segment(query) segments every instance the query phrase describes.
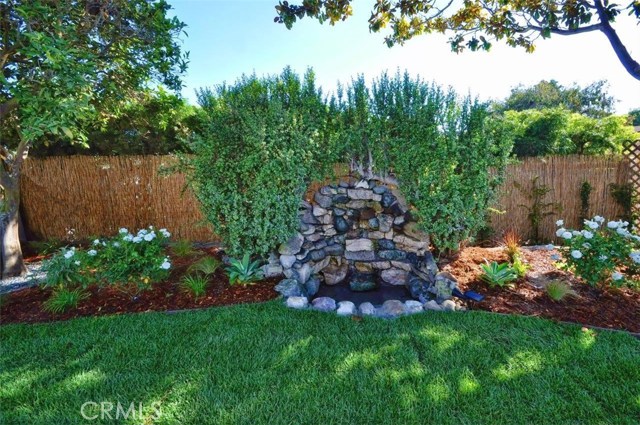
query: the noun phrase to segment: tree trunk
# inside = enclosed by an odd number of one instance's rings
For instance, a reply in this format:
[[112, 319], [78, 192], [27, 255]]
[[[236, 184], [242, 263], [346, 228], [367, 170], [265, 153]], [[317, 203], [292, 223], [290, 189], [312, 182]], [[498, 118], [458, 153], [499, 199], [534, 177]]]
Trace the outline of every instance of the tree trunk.
[[20, 241], [19, 211], [20, 201], [19, 172], [16, 179], [9, 177], [11, 184], [4, 185], [4, 194], [7, 211], [5, 215], [5, 220], [2, 233], [2, 278], [15, 277], [26, 273], [26, 268], [24, 264]]

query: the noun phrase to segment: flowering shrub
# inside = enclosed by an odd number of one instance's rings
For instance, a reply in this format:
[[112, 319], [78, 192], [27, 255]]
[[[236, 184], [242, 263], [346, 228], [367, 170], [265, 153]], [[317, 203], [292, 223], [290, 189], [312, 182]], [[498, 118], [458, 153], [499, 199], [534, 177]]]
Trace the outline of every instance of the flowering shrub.
[[171, 264], [169, 259], [165, 254], [165, 245], [171, 234], [165, 229], [155, 230], [152, 225], [147, 229], [141, 229], [134, 235], [125, 228], [120, 229], [118, 235], [109, 239], [95, 239], [88, 250], [82, 250], [72, 247], [68, 249], [64, 248], [44, 264], [44, 268], [47, 273], [45, 286], [86, 286], [94, 282], [111, 284], [124, 283], [134, 283], [140, 287], [146, 287], [153, 283], [167, 278]]
[[560, 250], [565, 261], [564, 266], [583, 279], [591, 286], [611, 284], [617, 286], [628, 284], [633, 284], [633, 276], [639, 273], [640, 253], [639, 247], [640, 237], [629, 230], [629, 223], [625, 221], [606, 221], [602, 216], [595, 216], [592, 220], [584, 220], [584, 229], [580, 231], [563, 228], [564, 220], [558, 220], [555, 224], [559, 227], [556, 233], [558, 237], [563, 239], [565, 246]]

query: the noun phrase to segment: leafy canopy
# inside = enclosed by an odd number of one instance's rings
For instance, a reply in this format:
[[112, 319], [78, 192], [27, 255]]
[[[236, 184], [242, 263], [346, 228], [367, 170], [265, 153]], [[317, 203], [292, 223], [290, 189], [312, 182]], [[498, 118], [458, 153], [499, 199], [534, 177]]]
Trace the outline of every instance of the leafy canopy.
[[[368, 27], [375, 33], [390, 26], [390, 33], [384, 38], [389, 47], [423, 34], [453, 32], [449, 41], [453, 52], [460, 52], [467, 48], [473, 51], [490, 49], [494, 41], [500, 40], [511, 46], [520, 46], [533, 53], [535, 47], [537, 37], [548, 38], [552, 35], [570, 35], [595, 31], [603, 32], [626, 70], [636, 79], [640, 79], [640, 64], [633, 59], [612, 25], [620, 13], [628, 13], [640, 21], [640, 2], [633, 0], [618, 4], [602, 0], [467, 0], [460, 2], [441, 0], [375, 0]], [[274, 21], [285, 24], [289, 30], [297, 20], [307, 16], [333, 24], [352, 15], [352, 0], [304, 0], [301, 5], [290, 4], [286, 1], [280, 1], [276, 7], [277, 15]]]

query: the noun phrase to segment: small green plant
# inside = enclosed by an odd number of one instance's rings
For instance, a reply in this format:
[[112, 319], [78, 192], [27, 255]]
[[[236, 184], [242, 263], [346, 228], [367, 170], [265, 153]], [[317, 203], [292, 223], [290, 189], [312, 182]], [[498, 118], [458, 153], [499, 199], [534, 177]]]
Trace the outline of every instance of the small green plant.
[[483, 272], [480, 279], [491, 287], [500, 286], [498, 287], [503, 287], [516, 280], [518, 276], [509, 263], [503, 263], [499, 264], [494, 261], [494, 262], [483, 264], [481, 268]]
[[577, 297], [577, 293], [566, 283], [558, 280], [554, 280], [546, 284], [545, 290], [547, 294], [552, 300], [557, 302], [562, 300], [568, 296], [573, 297]]
[[513, 258], [511, 265], [511, 267], [516, 274], [518, 278], [522, 278], [525, 277], [526, 273], [530, 268], [530, 265], [529, 265], [522, 260], [522, 256], [520, 254], [516, 254]]
[[585, 220], [589, 218], [589, 212], [590, 204], [589, 200], [592, 189], [592, 187], [588, 181], [584, 181], [580, 188], [580, 192], [581, 208], [580, 212], [579, 221], [581, 224]]
[[623, 213], [620, 218], [625, 221], [633, 222], [632, 217], [633, 219], [632, 209], [636, 199], [634, 192], [633, 185], [629, 183], [621, 184], [617, 184], [613, 183], [609, 185], [610, 194], [614, 199], [616, 203], [622, 207]]
[[85, 287], [94, 282], [96, 277], [85, 266], [88, 260], [87, 254], [75, 248], [75, 246], [70, 248], [63, 248], [56, 254], [49, 259], [43, 262], [43, 269], [46, 273], [46, 277], [43, 283], [44, 287], [62, 287], [71, 286], [75, 287], [80, 286]]
[[531, 240], [535, 243], [540, 242], [540, 226], [544, 218], [548, 216], [553, 215], [561, 211], [561, 205], [557, 203], [544, 201], [545, 197], [553, 190], [547, 186], [539, 183], [539, 176], [536, 176], [532, 179], [530, 188], [528, 190], [518, 183], [514, 181], [514, 186], [527, 198], [531, 201], [531, 205], [519, 205], [528, 211], [528, 218], [531, 225]]
[[520, 254], [520, 238], [518, 234], [515, 230], [511, 229], [506, 231], [503, 237], [503, 248], [508, 257], [510, 262], [514, 262], [516, 257]]
[[185, 275], [182, 279], [180, 283], [181, 286], [184, 291], [189, 292], [196, 298], [203, 296], [206, 292], [206, 288], [209, 282], [207, 278], [200, 274], [194, 274], [190, 275]]
[[258, 260], [250, 262], [250, 253], [245, 253], [241, 261], [232, 257], [229, 261], [230, 265], [226, 269], [229, 278], [230, 284], [238, 284], [245, 285], [253, 283], [263, 278], [262, 270], [260, 268], [260, 263]]
[[61, 240], [54, 238], [50, 238], [43, 241], [31, 241], [28, 243], [29, 247], [35, 251], [39, 255], [43, 256], [47, 256], [52, 254], [56, 252], [63, 244]]
[[214, 257], [208, 256], [199, 260], [190, 266], [188, 270], [190, 272], [198, 272], [203, 274], [206, 276], [210, 276], [214, 274], [219, 268], [221, 264], [221, 261]]
[[87, 298], [88, 294], [79, 288], [73, 289], [62, 287], [54, 290], [49, 299], [46, 300], [43, 304], [43, 308], [44, 310], [54, 314], [58, 314], [62, 313], [70, 308], [76, 308], [79, 302], [83, 299]]
[[176, 256], [181, 258], [196, 255], [198, 252], [193, 247], [192, 243], [188, 240], [182, 239], [171, 244], [172, 251]]

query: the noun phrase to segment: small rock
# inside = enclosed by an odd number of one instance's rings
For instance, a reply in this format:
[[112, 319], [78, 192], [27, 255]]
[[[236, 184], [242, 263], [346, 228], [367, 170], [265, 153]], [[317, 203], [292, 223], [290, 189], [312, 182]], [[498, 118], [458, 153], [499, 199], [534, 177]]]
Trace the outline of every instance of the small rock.
[[327, 255], [334, 256], [341, 256], [344, 252], [344, 247], [340, 244], [335, 244], [326, 247], [324, 249], [327, 254]]
[[303, 214], [300, 220], [304, 224], [310, 225], [314, 225], [319, 224], [319, 222], [315, 216], [314, 217], [312, 213], [310, 210], [306, 210]]
[[349, 285], [350, 289], [355, 292], [362, 292], [369, 291], [375, 289], [377, 285], [372, 276], [362, 275], [363, 276], [354, 277], [350, 280]]
[[350, 198], [345, 194], [340, 194], [333, 196], [333, 203], [338, 204], [347, 204], [350, 200]]
[[280, 294], [285, 297], [307, 297], [306, 288], [295, 279], [287, 278], [279, 282], [274, 288]]
[[404, 251], [396, 250], [383, 250], [378, 253], [378, 254], [381, 259], [395, 261], [402, 260], [406, 259], [406, 254]]
[[374, 316], [376, 313], [376, 309], [372, 303], [368, 302], [365, 302], [360, 304], [359, 309], [359, 314], [363, 316]]
[[322, 186], [319, 191], [323, 195], [329, 196], [330, 195], [334, 195], [338, 193], [336, 189], [330, 186]]
[[312, 274], [316, 274], [320, 272], [322, 270], [329, 265], [330, 261], [330, 257], [325, 258], [314, 265], [312, 267]]
[[386, 214], [381, 214], [378, 216], [379, 222], [379, 228], [381, 232], [387, 232], [391, 230], [394, 220], [395, 219], [391, 216]]
[[388, 261], [376, 261], [378, 262], [374, 262], [370, 263], [372, 267], [372, 268], [376, 269], [381, 270], [389, 269], [391, 267], [391, 263]]
[[408, 272], [412, 270], [412, 268], [410, 264], [403, 262], [395, 261], [391, 261], [391, 265], [394, 267]]
[[321, 283], [319, 278], [315, 276], [313, 276], [304, 284], [307, 294], [310, 297], [314, 296], [318, 291]]
[[407, 314], [412, 314], [419, 313], [423, 311], [423, 306], [419, 301], [413, 300], [409, 300], [405, 301], [405, 310]]
[[262, 267], [263, 270], [263, 274], [265, 278], [271, 278], [279, 276], [283, 274], [283, 267], [280, 265], [276, 265], [268, 264]]
[[309, 264], [303, 264], [299, 269], [295, 270], [294, 275], [297, 280], [302, 284], [306, 283], [309, 278], [310, 278], [311, 272], [311, 268]]
[[371, 240], [362, 238], [360, 239], [350, 239], [346, 240], [346, 252], [367, 251], [373, 251], [373, 244]]
[[310, 252], [309, 255], [310, 259], [314, 261], [320, 261], [324, 259], [327, 256], [325, 251], [323, 250], [325, 249], [321, 249], [319, 250], [315, 250]]
[[442, 309], [445, 311], [455, 311], [456, 309], [456, 305], [453, 301], [448, 299], [449, 300], [444, 300], [441, 305]]
[[340, 234], [346, 233], [350, 228], [351, 227], [348, 221], [342, 217], [340, 216], [335, 216], [333, 222], [336, 232]]
[[327, 312], [336, 310], [336, 303], [334, 299], [329, 297], [317, 297], [312, 302], [313, 308], [317, 310]]
[[286, 303], [287, 307], [293, 308], [296, 309], [304, 309], [308, 307], [308, 300], [306, 297], [298, 296], [292, 296], [288, 298], [287, 297]]
[[353, 189], [347, 189], [347, 194], [351, 199], [358, 200], [370, 200], [381, 201], [381, 195], [375, 194], [372, 190], [359, 188]]
[[381, 195], [388, 191], [388, 189], [386, 186], [378, 185], [373, 188], [373, 193]]
[[379, 223], [380, 225], [378, 218], [374, 217], [368, 220], [368, 227], [372, 229], [373, 230], [377, 230], [379, 227]]
[[342, 216], [342, 215], [346, 214], [347, 211], [344, 209], [336, 207], [337, 208], [333, 208], [334, 215], [338, 216]]
[[330, 196], [324, 195], [319, 192], [316, 192], [314, 196], [315, 201], [320, 207], [324, 208], [328, 208], [332, 205], [333, 201], [333, 200], [332, 196]]
[[283, 255], [293, 255], [297, 254], [300, 250], [304, 242], [304, 238], [302, 234], [297, 233], [290, 239], [285, 243], [281, 244], [279, 249], [279, 253]]
[[324, 277], [324, 280], [327, 285], [333, 285], [337, 284], [341, 282], [346, 278], [348, 271], [348, 265], [345, 263], [341, 265], [331, 264], [324, 268], [321, 272]]
[[313, 215], [317, 217], [320, 216], [322, 216], [328, 213], [329, 212], [327, 209], [323, 208], [318, 205], [314, 205], [313, 208]]
[[390, 268], [382, 271], [380, 275], [383, 280], [388, 283], [392, 285], [398, 285], [396, 286], [404, 285], [407, 281], [408, 272], [404, 270], [395, 268]]
[[378, 247], [382, 250], [394, 250], [395, 248], [395, 243], [391, 240], [382, 238], [378, 240]]
[[337, 314], [340, 316], [350, 316], [356, 314], [357, 310], [355, 305], [353, 302], [349, 301], [342, 301], [338, 303]]
[[374, 252], [372, 251], [362, 251], [352, 252], [348, 251], [344, 253], [346, 260], [359, 261], [374, 261], [376, 260], [376, 256]]
[[379, 317], [385, 317], [389, 318], [401, 316], [405, 313], [405, 306], [401, 301], [397, 300], [386, 300], [383, 304], [376, 312]]
[[357, 271], [361, 273], [372, 273], [374, 268], [372, 263], [364, 262], [354, 262], [354, 266]]
[[393, 194], [389, 192], [386, 192], [381, 195], [381, 202], [382, 207], [387, 208], [391, 206], [395, 201], [396, 203], [396, 198]]
[[304, 224], [303, 222], [304, 228], [302, 225], [301, 228], [301, 233], [306, 236], [309, 235], [313, 234], [316, 230], [316, 228], [314, 225]]
[[[355, 211], [359, 210], [366, 207], [366, 203], [365, 200], [352, 200], [348, 202], [347, 202], [346, 206], [351, 209]], [[358, 215], [359, 217], [359, 213], [357, 213]]]
[[369, 189], [369, 183], [365, 180], [361, 180], [357, 182], [355, 186], [356, 189], [360, 188], [365, 189]]
[[423, 305], [423, 309], [426, 310], [438, 311], [442, 311], [442, 307], [434, 300], [430, 300]]

